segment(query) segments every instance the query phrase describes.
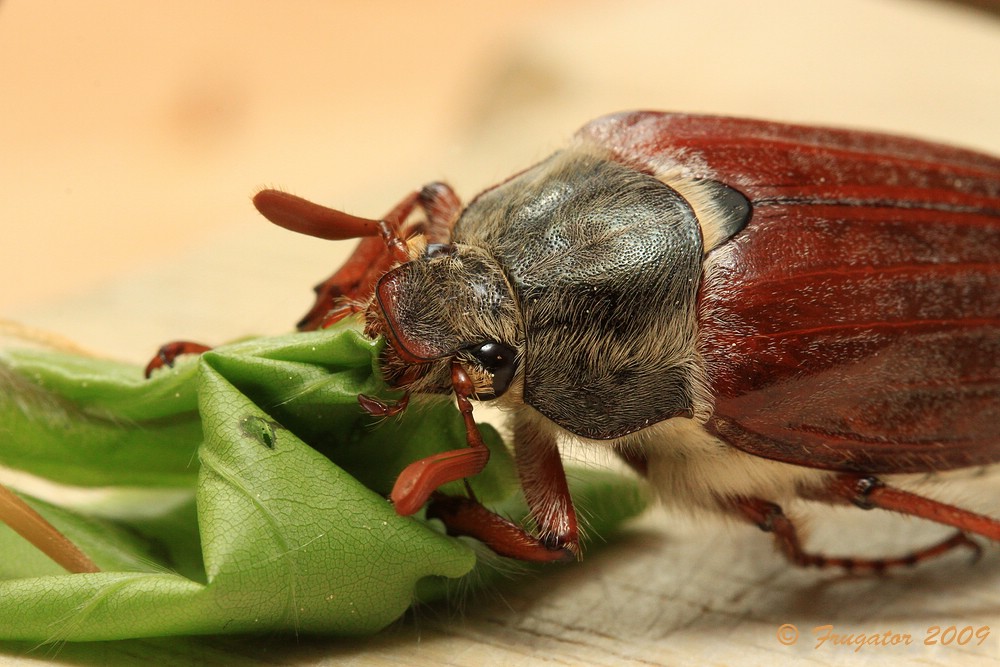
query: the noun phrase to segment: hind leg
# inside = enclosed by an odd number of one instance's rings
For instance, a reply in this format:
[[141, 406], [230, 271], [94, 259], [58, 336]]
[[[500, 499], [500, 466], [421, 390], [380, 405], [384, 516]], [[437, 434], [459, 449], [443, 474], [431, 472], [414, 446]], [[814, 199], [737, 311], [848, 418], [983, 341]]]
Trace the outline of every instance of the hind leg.
[[912, 566], [924, 561], [941, 555], [957, 547], [969, 547], [978, 554], [982, 548], [960, 530], [950, 537], [937, 543], [899, 557], [876, 558], [832, 557], [806, 551], [801, 542], [794, 524], [776, 504], [757, 498], [741, 498], [732, 501], [732, 506], [738, 515], [765, 531], [773, 534], [777, 544], [783, 553], [790, 561], [799, 566], [823, 568], [827, 567], [842, 568], [850, 572], [863, 571], [882, 573], [888, 569], [903, 566]]

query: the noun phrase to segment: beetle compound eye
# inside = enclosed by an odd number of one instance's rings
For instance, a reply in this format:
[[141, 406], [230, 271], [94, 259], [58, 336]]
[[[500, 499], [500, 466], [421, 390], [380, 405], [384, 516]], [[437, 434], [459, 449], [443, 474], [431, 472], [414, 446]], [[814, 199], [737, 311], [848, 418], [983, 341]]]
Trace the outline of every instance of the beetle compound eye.
[[469, 348], [468, 351], [484, 369], [493, 377], [493, 394], [489, 396], [479, 395], [480, 400], [488, 400], [501, 395], [507, 390], [513, 378], [516, 368], [516, 352], [505, 344], [493, 341], [489, 341]]

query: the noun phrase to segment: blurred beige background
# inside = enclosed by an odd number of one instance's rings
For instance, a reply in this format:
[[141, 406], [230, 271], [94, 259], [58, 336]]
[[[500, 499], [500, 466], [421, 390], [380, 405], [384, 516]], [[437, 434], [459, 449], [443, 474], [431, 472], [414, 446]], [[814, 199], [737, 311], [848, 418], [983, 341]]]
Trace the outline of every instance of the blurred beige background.
[[[4, 0], [0, 8], [0, 317], [62, 334], [101, 354], [142, 362], [165, 340], [181, 337], [214, 343], [245, 334], [286, 332], [311, 303], [310, 287], [335, 267], [350, 245], [326, 243], [273, 228], [254, 212], [248, 199], [259, 186], [278, 187], [362, 215], [379, 216], [409, 190], [437, 178], [450, 181], [465, 198], [550, 152], [588, 119], [614, 110], [647, 108], [728, 114], [886, 130], [949, 142], [1000, 154], [1000, 20], [966, 5], [925, 0], [704, 0], [697, 2], [365, 2], [170, 2]], [[420, 616], [372, 642], [197, 643], [204, 661], [222, 664], [237, 654], [249, 660], [319, 662], [325, 656], [358, 664], [523, 664], [532, 661], [561, 664], [749, 664], [796, 658], [816, 662], [894, 660], [903, 653], [818, 653], [806, 645], [783, 647], [773, 639], [777, 625], [838, 623], [857, 631], [892, 625], [917, 633], [931, 623], [994, 623], [997, 635], [984, 650], [916, 650], [904, 655], [931, 664], [1000, 663], [1000, 562], [995, 549], [973, 570], [959, 557], [887, 580], [853, 581], [785, 568], [762, 535], [747, 528], [685, 524], [656, 513], [639, 524], [627, 542], [526, 590], [520, 587], [459, 617]], [[924, 527], [854, 528], [850, 512], [829, 532], [827, 545], [878, 544], [913, 533], [924, 542]], [[146, 651], [156, 662], [169, 662], [174, 641], [108, 645], [98, 653], [113, 663]], [[67, 645], [59, 659], [88, 664], [102, 661]]]
[[[249, 197], [261, 186], [279, 187], [359, 214], [379, 216], [408, 190], [434, 179], [448, 179], [466, 197], [548, 153], [589, 118], [618, 109], [647, 108], [721, 113], [891, 130], [1000, 152], [1000, 22], [964, 6], [915, 0], [635, 2], [605, 3], [572, 1], [485, 3], [431, 2], [173, 2], [168, 5], [105, 0], [82, 3], [6, 0], [0, 6], [0, 183], [5, 196], [0, 197], [0, 316], [59, 331], [101, 352], [139, 360], [163, 337], [215, 338], [285, 330], [309, 303], [309, 287], [335, 266], [344, 248], [272, 229], [249, 206]], [[280, 298], [262, 299], [256, 281]]]

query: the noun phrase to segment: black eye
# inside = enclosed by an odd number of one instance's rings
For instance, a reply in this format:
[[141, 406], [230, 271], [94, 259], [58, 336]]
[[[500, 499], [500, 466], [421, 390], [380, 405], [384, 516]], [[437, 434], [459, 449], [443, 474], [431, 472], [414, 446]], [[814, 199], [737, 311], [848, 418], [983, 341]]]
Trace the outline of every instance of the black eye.
[[479, 400], [487, 400], [501, 396], [508, 388], [516, 371], [516, 352], [508, 346], [502, 343], [491, 341], [472, 347], [467, 350], [493, 378], [493, 394], [489, 396], [478, 395]]

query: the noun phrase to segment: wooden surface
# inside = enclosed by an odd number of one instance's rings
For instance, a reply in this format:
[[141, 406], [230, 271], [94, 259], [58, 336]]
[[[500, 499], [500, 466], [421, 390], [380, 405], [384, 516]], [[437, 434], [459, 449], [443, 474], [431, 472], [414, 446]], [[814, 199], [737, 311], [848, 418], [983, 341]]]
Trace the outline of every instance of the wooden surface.
[[[455, 602], [449, 606], [420, 609], [373, 639], [351, 640], [304, 638], [175, 638], [38, 648], [28, 655], [76, 664], [134, 663], [230, 665], [234, 664], [461, 665], [679, 665], [867, 664], [987, 665], [1000, 663], [1000, 550], [992, 547], [975, 566], [964, 553], [884, 578], [848, 577], [791, 569], [772, 550], [766, 537], [754, 529], [710, 523], [698, 525], [653, 513], [580, 564], [492, 591], [483, 598]], [[874, 531], [862, 529], [848, 511], [825, 518], [828, 546], [853, 552], [884, 553], [886, 545], [918, 540], [916, 526], [883, 521]], [[817, 628], [829, 625], [842, 634], [884, 635], [885, 631], [911, 636], [912, 644], [892, 647], [816, 646]], [[928, 646], [923, 643], [934, 625], [993, 629], [983, 646]], [[778, 630], [788, 623], [798, 628], [798, 642], [789, 646], [778, 641]], [[12, 660], [32, 647], [7, 645], [2, 650]]]
[[[64, 335], [98, 353], [143, 362], [162, 341], [181, 337], [216, 343], [247, 333], [282, 333], [308, 308], [311, 285], [337, 265], [347, 249], [271, 228], [251, 210], [248, 197], [261, 185], [280, 187], [362, 215], [380, 215], [408, 190], [430, 180], [448, 179], [465, 197], [546, 155], [589, 118], [626, 107], [700, 111], [888, 130], [1000, 152], [1000, 21], [958, 5], [918, 1], [766, 2], [632, 3], [624, 7], [564, 1], [545, 5], [516, 0], [497, 10], [475, 5], [369, 3], [351, 10], [327, 3], [296, 3], [294, 12], [270, 3], [174, 3], [169, 11], [108, 0], [83, 4], [9, 0], [0, 6], [1, 181], [0, 316]], [[576, 565], [499, 589], [483, 598], [418, 611], [378, 637], [363, 640], [182, 638], [51, 647], [0, 644], [0, 664], [45, 661], [86, 664], [196, 661], [208, 664], [718, 664], [975, 664], [1000, 664], [1000, 549], [992, 545], [974, 567], [963, 552], [886, 578], [853, 578], [790, 568], [773, 551], [768, 537], [746, 526], [669, 516], [657, 510]], [[811, 512], [816, 542], [832, 553], [897, 553], [937, 537], [935, 527], [857, 511]], [[815, 644], [813, 628], [830, 624], [843, 633], [909, 633], [911, 646], [861, 648]], [[933, 625], [995, 628], [982, 646], [925, 646], [926, 631]], [[994, 478], [944, 488], [944, 495], [998, 514], [1000, 491]], [[783, 623], [798, 626], [799, 641], [786, 647], [776, 636]]]

